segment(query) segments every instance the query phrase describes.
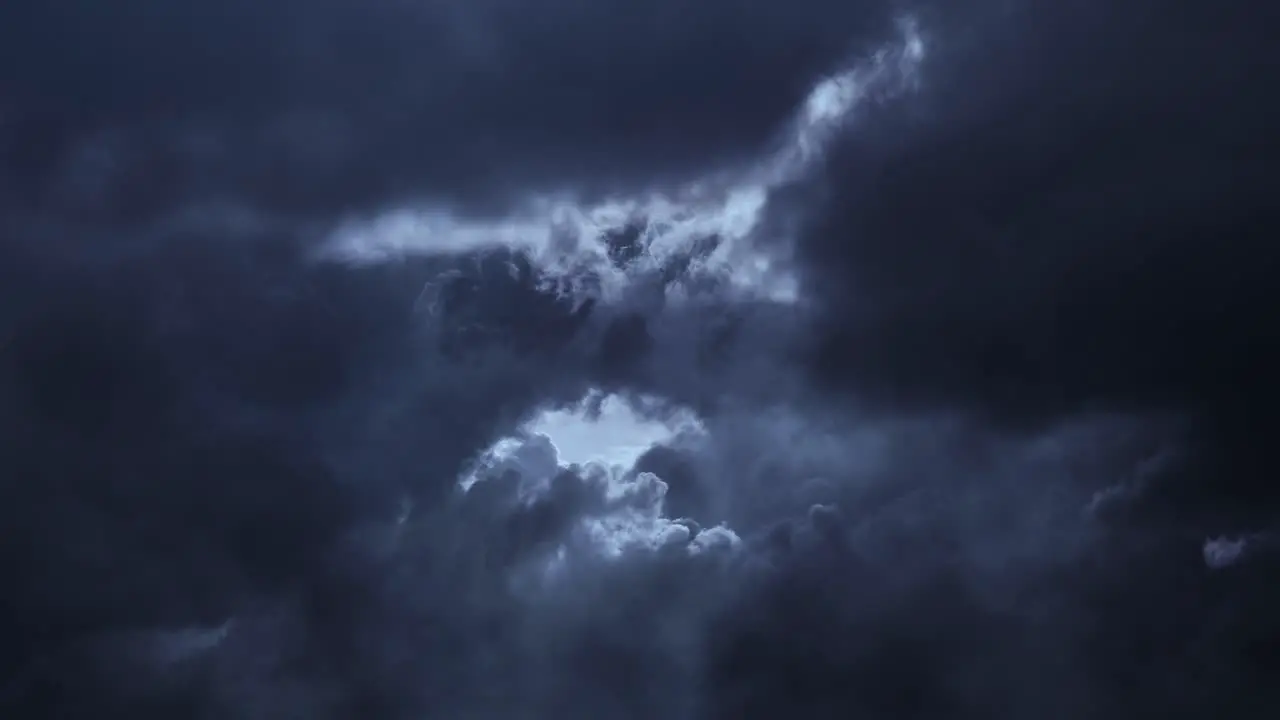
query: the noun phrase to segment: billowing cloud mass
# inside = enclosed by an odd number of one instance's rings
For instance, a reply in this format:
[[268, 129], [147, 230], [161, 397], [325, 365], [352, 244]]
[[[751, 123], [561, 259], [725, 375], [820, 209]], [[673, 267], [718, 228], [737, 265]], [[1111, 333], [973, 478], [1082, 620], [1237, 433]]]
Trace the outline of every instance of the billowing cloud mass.
[[1270, 458], [1280, 318], [1280, 218], [1269, 194], [1280, 117], [1268, 94], [1280, 67], [1261, 9], [1228, 3], [839, 2], [384, 0], [65, 3], [16, 1], [0, 5], [0, 519], [0, 714], [7, 718], [638, 718], [1270, 718], [1280, 715], [1280, 603], [1275, 536], [1280, 499]]

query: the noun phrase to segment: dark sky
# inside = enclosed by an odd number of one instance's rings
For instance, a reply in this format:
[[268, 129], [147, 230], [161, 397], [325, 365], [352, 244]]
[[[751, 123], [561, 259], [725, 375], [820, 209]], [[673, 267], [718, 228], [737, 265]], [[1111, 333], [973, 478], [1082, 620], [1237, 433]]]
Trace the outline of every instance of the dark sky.
[[[579, 0], [7, 1], [0, 9], [0, 717], [29, 718], [610, 720], [1280, 718], [1280, 489], [1272, 467], [1280, 344], [1280, 208], [1268, 189], [1280, 149], [1280, 54], [1265, 4], [1183, 2]], [[561, 455], [547, 410], [599, 410], [606, 398], [648, 422], [678, 424], [635, 459], [574, 465]], [[592, 429], [575, 428], [560, 443], [590, 444]]]

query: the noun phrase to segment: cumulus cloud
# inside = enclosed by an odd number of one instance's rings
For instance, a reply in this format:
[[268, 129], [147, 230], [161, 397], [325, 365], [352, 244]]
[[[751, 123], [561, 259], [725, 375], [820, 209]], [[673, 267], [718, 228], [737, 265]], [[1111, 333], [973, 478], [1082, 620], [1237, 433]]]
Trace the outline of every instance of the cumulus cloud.
[[1270, 531], [1276, 521], [1269, 459], [1274, 255], [1267, 193], [1274, 114], [1257, 91], [1274, 67], [1270, 40], [1245, 10], [1185, 4], [882, 3], [556, 2], [227, 2], [139, 3], [109, 14], [84, 4], [6, 3], [0, 14], [0, 283], [11, 302], [0, 304], [0, 575], [0, 712], [16, 717], [371, 718], [830, 718], [1239, 716], [1280, 707], [1271, 678], [1277, 634]]

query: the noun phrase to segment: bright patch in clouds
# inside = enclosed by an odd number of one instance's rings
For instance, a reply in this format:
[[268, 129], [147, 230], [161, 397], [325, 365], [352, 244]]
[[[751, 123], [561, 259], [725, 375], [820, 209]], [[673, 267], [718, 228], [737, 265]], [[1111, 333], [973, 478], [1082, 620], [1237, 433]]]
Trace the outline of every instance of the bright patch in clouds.
[[704, 434], [702, 423], [691, 412], [677, 412], [660, 421], [645, 418], [617, 396], [590, 396], [577, 408], [544, 412], [520, 429], [517, 436], [497, 441], [459, 484], [468, 493], [479, 483], [507, 482], [518, 498], [555, 501], [554, 479], [565, 470], [596, 500], [568, 533], [544, 570], [553, 575], [579, 557], [618, 558], [632, 551], [657, 551], [681, 546], [690, 556], [733, 549], [740, 538], [728, 527], [699, 528], [695, 523], [666, 515], [667, 482], [653, 473], [632, 471], [636, 459], [653, 444], [668, 441], [681, 434]]
[[[914, 22], [903, 22], [901, 38], [872, 55], [818, 82], [793, 118], [779, 148], [738, 171], [703, 178], [673, 192], [612, 199], [597, 205], [585, 206], [566, 198], [540, 197], [529, 199], [521, 212], [499, 219], [466, 219], [439, 208], [410, 208], [350, 223], [334, 234], [326, 246], [324, 256], [355, 264], [376, 263], [408, 254], [449, 255], [503, 247], [526, 250], [544, 270], [561, 275], [588, 270], [602, 280], [601, 293], [625, 285], [632, 273], [662, 265], [673, 253], [686, 252], [700, 240], [714, 236], [721, 241], [715, 251], [692, 267], [690, 272], [716, 274], [728, 280], [730, 289], [784, 303], [797, 299], [797, 284], [777, 255], [779, 243], [756, 243], [768, 199], [779, 187], [805, 177], [821, 162], [836, 135], [852, 121], [863, 104], [911, 90], [926, 49]], [[630, 223], [643, 223], [645, 253], [628, 267], [618, 268], [610, 262], [604, 236]]]
[[588, 397], [576, 407], [544, 411], [522, 426], [516, 436], [499, 440], [486, 451], [475, 468], [461, 479], [465, 488], [482, 476], [497, 476], [509, 470], [515, 471], [530, 483], [538, 483], [551, 477], [560, 467], [596, 465], [606, 473], [624, 472], [651, 446], [668, 441], [681, 434], [701, 434], [704, 430], [701, 422], [692, 411], [676, 411], [658, 419], [644, 417], [621, 397], [609, 395]]
[[692, 413], [682, 413], [666, 421], [645, 418], [636, 413], [623, 399], [609, 395], [601, 401], [596, 414], [588, 413], [586, 407], [549, 411], [541, 414], [525, 427], [528, 432], [547, 436], [555, 446], [561, 463], [584, 465], [592, 461], [629, 468], [641, 454], [652, 445], [667, 441], [681, 431], [697, 431], [701, 425]]

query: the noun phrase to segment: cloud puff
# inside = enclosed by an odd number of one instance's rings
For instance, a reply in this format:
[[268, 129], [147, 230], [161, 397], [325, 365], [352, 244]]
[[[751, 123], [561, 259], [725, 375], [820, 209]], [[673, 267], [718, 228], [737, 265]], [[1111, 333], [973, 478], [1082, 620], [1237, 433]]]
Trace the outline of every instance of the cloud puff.
[[1223, 537], [1206, 540], [1203, 550], [1205, 564], [1212, 569], [1221, 569], [1237, 563], [1242, 559], [1249, 543], [1243, 538], [1234, 540]]

